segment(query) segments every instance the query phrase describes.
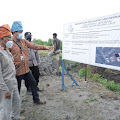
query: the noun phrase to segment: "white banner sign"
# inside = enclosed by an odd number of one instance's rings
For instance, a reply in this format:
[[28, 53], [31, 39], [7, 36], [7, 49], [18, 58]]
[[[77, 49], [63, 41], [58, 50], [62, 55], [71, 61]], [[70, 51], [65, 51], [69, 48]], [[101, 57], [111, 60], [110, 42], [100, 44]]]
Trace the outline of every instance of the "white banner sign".
[[67, 24], [64, 25], [63, 42], [63, 59], [74, 61], [87, 64], [93, 65], [101, 67], [109, 68], [111, 69], [120, 70], [120, 13], [112, 15], [89, 20], [77, 22], [75, 22]]

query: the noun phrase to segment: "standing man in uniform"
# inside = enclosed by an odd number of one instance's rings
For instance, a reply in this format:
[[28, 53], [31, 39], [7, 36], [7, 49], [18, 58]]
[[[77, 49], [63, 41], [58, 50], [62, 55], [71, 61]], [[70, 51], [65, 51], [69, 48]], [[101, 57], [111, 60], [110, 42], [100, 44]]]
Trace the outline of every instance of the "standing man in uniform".
[[10, 50], [11, 54], [12, 53], [14, 60], [14, 62], [16, 70], [18, 86], [19, 93], [20, 93], [21, 85], [21, 83], [22, 79], [23, 79], [29, 83], [32, 93], [33, 97], [33, 102], [37, 104], [44, 104], [47, 102], [45, 101], [40, 100], [39, 95], [37, 91], [37, 86], [36, 81], [33, 76], [29, 70], [28, 52], [28, 48], [29, 48], [37, 50], [49, 50], [50, 48], [46, 46], [41, 45], [37, 45], [24, 39], [23, 38], [23, 28], [21, 22], [22, 21], [15, 21], [12, 26], [11, 30], [13, 37], [12, 36], [13, 42], [13, 46]]
[[[36, 50], [28, 48], [29, 54], [29, 67], [32, 73], [32, 74], [34, 77], [36, 81], [37, 85], [37, 89], [38, 91], [42, 91], [42, 89], [38, 87], [40, 72], [39, 74], [40, 61], [40, 57], [38, 51], [39, 50]], [[30, 32], [26, 32], [24, 35], [25, 39], [29, 41], [30, 43], [32, 39], [32, 34]], [[25, 83], [26, 89], [27, 87], [27, 92], [28, 94], [31, 93], [31, 89], [28, 83]]]

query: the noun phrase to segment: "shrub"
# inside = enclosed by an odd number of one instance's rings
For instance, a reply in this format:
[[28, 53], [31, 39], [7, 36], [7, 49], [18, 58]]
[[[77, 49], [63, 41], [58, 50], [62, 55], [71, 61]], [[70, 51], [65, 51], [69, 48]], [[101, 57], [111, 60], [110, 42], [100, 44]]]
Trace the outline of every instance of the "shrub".
[[101, 75], [100, 75], [96, 73], [95, 73], [91, 79], [91, 80], [96, 81], [101, 78]]
[[115, 91], [115, 92], [119, 91], [120, 93], [120, 85], [119, 84], [115, 84], [114, 81], [110, 81], [106, 84], [106, 88], [110, 89], [111, 91]]
[[120, 92], [120, 85], [115, 83], [114, 81], [107, 81], [107, 79], [102, 78], [101, 75], [97, 74], [94, 74], [92, 78], [91, 79], [91, 80], [96, 81], [104, 85], [105, 87], [106, 88], [112, 91], [116, 92]]
[[[85, 68], [81, 69], [80, 68], [78, 75], [80, 78], [85, 77]], [[91, 69], [89, 68], [87, 68], [87, 78], [90, 78], [92, 74], [91, 71]]]
[[59, 59], [60, 60], [62, 61], [62, 54], [60, 54]]

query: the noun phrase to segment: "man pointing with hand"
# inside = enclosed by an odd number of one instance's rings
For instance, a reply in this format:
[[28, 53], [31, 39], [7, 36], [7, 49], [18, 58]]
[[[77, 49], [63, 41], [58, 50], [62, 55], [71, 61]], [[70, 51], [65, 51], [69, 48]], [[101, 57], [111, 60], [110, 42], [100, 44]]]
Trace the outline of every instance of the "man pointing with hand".
[[23, 78], [28, 84], [29, 82], [30, 87], [32, 92], [33, 98], [34, 103], [39, 104], [44, 104], [47, 102], [45, 101], [41, 101], [39, 98], [39, 96], [37, 90], [37, 85], [35, 80], [33, 76], [29, 70], [28, 53], [28, 48], [38, 50], [50, 50], [50, 47], [49, 47], [42, 45], [38, 45], [34, 43], [28, 41], [24, 39], [23, 38], [23, 29], [22, 25], [20, 21], [15, 21], [12, 26], [11, 30], [13, 37], [12, 36], [13, 42], [13, 46], [10, 50], [11, 54], [12, 53], [14, 60], [14, 62], [16, 70], [18, 86], [19, 93], [21, 88], [21, 82]]

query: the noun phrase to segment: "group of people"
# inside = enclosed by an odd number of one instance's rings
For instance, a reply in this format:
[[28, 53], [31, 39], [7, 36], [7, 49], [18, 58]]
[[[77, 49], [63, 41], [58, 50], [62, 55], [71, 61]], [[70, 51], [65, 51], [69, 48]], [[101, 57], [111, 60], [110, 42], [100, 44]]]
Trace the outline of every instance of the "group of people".
[[[23, 80], [25, 80], [25, 85], [27, 89], [27, 92], [31, 92], [33, 97], [33, 102], [36, 104], [46, 104], [46, 101], [40, 99], [38, 92], [38, 91], [42, 90], [38, 87], [39, 77], [39, 72], [40, 60], [39, 55], [37, 50], [51, 50], [51, 47], [42, 45], [38, 45], [32, 42], [31, 43], [32, 36], [31, 38], [32, 34], [30, 32], [26, 32], [24, 36], [25, 36], [25, 39], [23, 39], [23, 29], [22, 25], [20, 21], [15, 21], [10, 29], [9, 25], [7, 24], [0, 26], [0, 120], [19, 120], [20, 112], [22, 111], [21, 106], [20, 98], [21, 82]], [[49, 56], [51, 56], [55, 55], [57, 63], [58, 64], [60, 50], [60, 42], [57, 38], [57, 34], [55, 32], [53, 35], [53, 48], [52, 52], [50, 52]], [[57, 65], [57, 69], [59, 66]], [[12, 32], [12, 37], [11, 35]]]

